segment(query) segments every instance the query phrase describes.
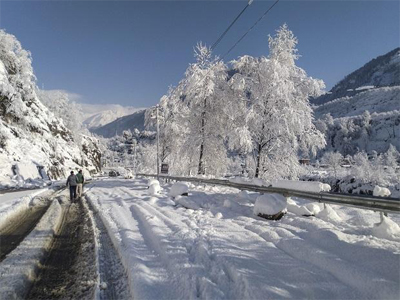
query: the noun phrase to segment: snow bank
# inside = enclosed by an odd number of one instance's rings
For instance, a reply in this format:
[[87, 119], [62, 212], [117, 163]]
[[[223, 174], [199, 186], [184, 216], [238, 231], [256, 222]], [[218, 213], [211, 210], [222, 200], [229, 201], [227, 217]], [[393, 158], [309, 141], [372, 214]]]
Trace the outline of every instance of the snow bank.
[[255, 203], [253, 212], [256, 215], [262, 214], [267, 215], [274, 215], [286, 209], [287, 205], [287, 201], [285, 197], [279, 194], [265, 194], [258, 197]]
[[60, 205], [57, 200], [54, 200], [49, 208], [33, 231], [23, 240], [19, 246], [4, 259], [0, 265], [0, 299], [19, 299], [23, 298], [29, 289], [30, 285], [37, 275], [38, 266], [43, 257], [50, 246], [55, 232], [57, 231], [61, 223], [62, 217], [62, 210]]
[[376, 236], [377, 237], [392, 240], [400, 240], [400, 226], [396, 223], [387, 217], [383, 215], [382, 216], [382, 221], [374, 226], [374, 228], [372, 228], [372, 235]]
[[24, 210], [28, 209], [32, 200], [37, 196], [49, 190], [47, 189], [39, 189], [41, 190], [24, 191], [5, 194], [0, 194], [0, 228], [3, 228], [9, 221], [9, 220], [13, 218]]
[[385, 197], [389, 197], [391, 194], [390, 190], [386, 188], [378, 186], [379, 185], [376, 185], [373, 191], [373, 196]]
[[296, 190], [310, 192], [317, 192], [315, 193], [324, 192], [329, 192], [331, 189], [330, 185], [319, 182], [307, 181], [300, 181], [284, 180], [280, 180], [273, 183], [272, 184], [273, 187], [279, 188]]
[[180, 196], [186, 193], [188, 193], [189, 188], [187, 184], [179, 182], [175, 183], [174, 183], [171, 188], [169, 194], [169, 196], [174, 197]]
[[331, 222], [338, 222], [342, 221], [342, 218], [334, 211], [330, 205], [326, 204], [324, 210], [323, 210], [317, 214], [318, 217], [326, 221]]
[[288, 198], [287, 201], [287, 208], [288, 212], [290, 212], [296, 215], [302, 216], [306, 215], [307, 216], [313, 215], [313, 213], [305, 206], [300, 206], [294, 201], [290, 198]]

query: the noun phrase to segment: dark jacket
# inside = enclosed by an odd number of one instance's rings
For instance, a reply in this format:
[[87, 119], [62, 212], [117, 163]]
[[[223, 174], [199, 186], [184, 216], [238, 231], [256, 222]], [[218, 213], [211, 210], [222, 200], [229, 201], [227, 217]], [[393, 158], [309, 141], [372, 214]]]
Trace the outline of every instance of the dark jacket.
[[74, 175], [70, 175], [67, 179], [66, 185], [73, 186], [77, 186], [77, 179], [76, 175], [72, 174]]

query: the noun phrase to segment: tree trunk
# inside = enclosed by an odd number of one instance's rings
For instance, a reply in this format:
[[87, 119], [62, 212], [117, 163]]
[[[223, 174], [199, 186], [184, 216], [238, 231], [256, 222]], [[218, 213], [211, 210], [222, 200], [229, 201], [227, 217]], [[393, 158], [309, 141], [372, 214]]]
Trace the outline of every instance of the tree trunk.
[[259, 144], [258, 145], [257, 162], [255, 173], [255, 178], [258, 178], [259, 177], [260, 169], [261, 153], [262, 148], [261, 143]]
[[202, 141], [201, 139], [200, 152], [198, 170], [198, 175], [205, 175], [205, 168], [203, 159], [204, 155], [204, 151], [205, 135], [205, 127], [206, 107], [207, 101], [205, 98], [204, 103], [204, 111], [202, 112], [201, 127]]

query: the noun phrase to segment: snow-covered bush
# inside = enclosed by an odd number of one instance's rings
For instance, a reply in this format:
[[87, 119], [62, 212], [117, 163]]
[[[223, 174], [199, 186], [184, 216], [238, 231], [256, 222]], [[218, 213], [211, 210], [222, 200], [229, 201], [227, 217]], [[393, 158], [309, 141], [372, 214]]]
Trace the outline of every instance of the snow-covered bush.
[[373, 196], [385, 197], [389, 197], [391, 194], [391, 193], [389, 189], [378, 186], [375, 186], [374, 190], [373, 191]]

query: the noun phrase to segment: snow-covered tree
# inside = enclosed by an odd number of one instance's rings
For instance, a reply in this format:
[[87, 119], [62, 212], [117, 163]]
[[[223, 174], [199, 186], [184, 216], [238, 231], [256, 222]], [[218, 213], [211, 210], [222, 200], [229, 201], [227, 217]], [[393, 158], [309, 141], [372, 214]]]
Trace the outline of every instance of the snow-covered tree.
[[212, 57], [210, 49], [199, 43], [195, 50], [195, 54], [196, 62], [190, 65], [186, 71], [184, 79], [179, 84], [178, 89], [180, 94], [179, 113], [178, 119], [176, 124], [179, 124], [180, 130], [184, 135], [184, 141], [181, 148], [181, 157], [185, 159], [187, 163], [191, 164], [191, 173], [195, 167], [196, 173], [200, 175], [209, 174], [218, 174], [223, 173], [227, 165], [226, 147], [224, 143], [227, 136], [227, 116], [225, 110], [226, 104], [224, 94], [227, 84], [227, 74], [226, 67], [224, 63]]
[[51, 111], [59, 118], [63, 120], [64, 124], [71, 132], [75, 140], [78, 144], [82, 144], [81, 138], [81, 134], [90, 135], [87, 129], [83, 127], [83, 115], [76, 104], [76, 103], [70, 100], [67, 92], [60, 90], [38, 90], [38, 96], [41, 102]]
[[333, 170], [335, 178], [336, 179], [338, 178], [337, 173], [343, 162], [343, 158], [344, 159], [341, 153], [337, 152], [326, 152], [322, 158], [321, 161], [322, 163], [326, 164]]
[[244, 144], [252, 144], [256, 165], [254, 173], [255, 177], [296, 177], [299, 169], [298, 158], [298, 151], [305, 152], [309, 150], [312, 154], [325, 145], [323, 135], [314, 127], [312, 110], [309, 104], [308, 98], [319, 94], [324, 86], [323, 82], [307, 76], [304, 70], [296, 66], [295, 62], [298, 57], [296, 48], [297, 40], [285, 24], [279, 29], [274, 37], [269, 37], [270, 54], [268, 58], [264, 57], [256, 58], [245, 55], [232, 63], [237, 72], [230, 81], [234, 90], [239, 91], [241, 99], [248, 100], [246, 113], [243, 117], [246, 121], [246, 129], [241, 133], [247, 140]]

